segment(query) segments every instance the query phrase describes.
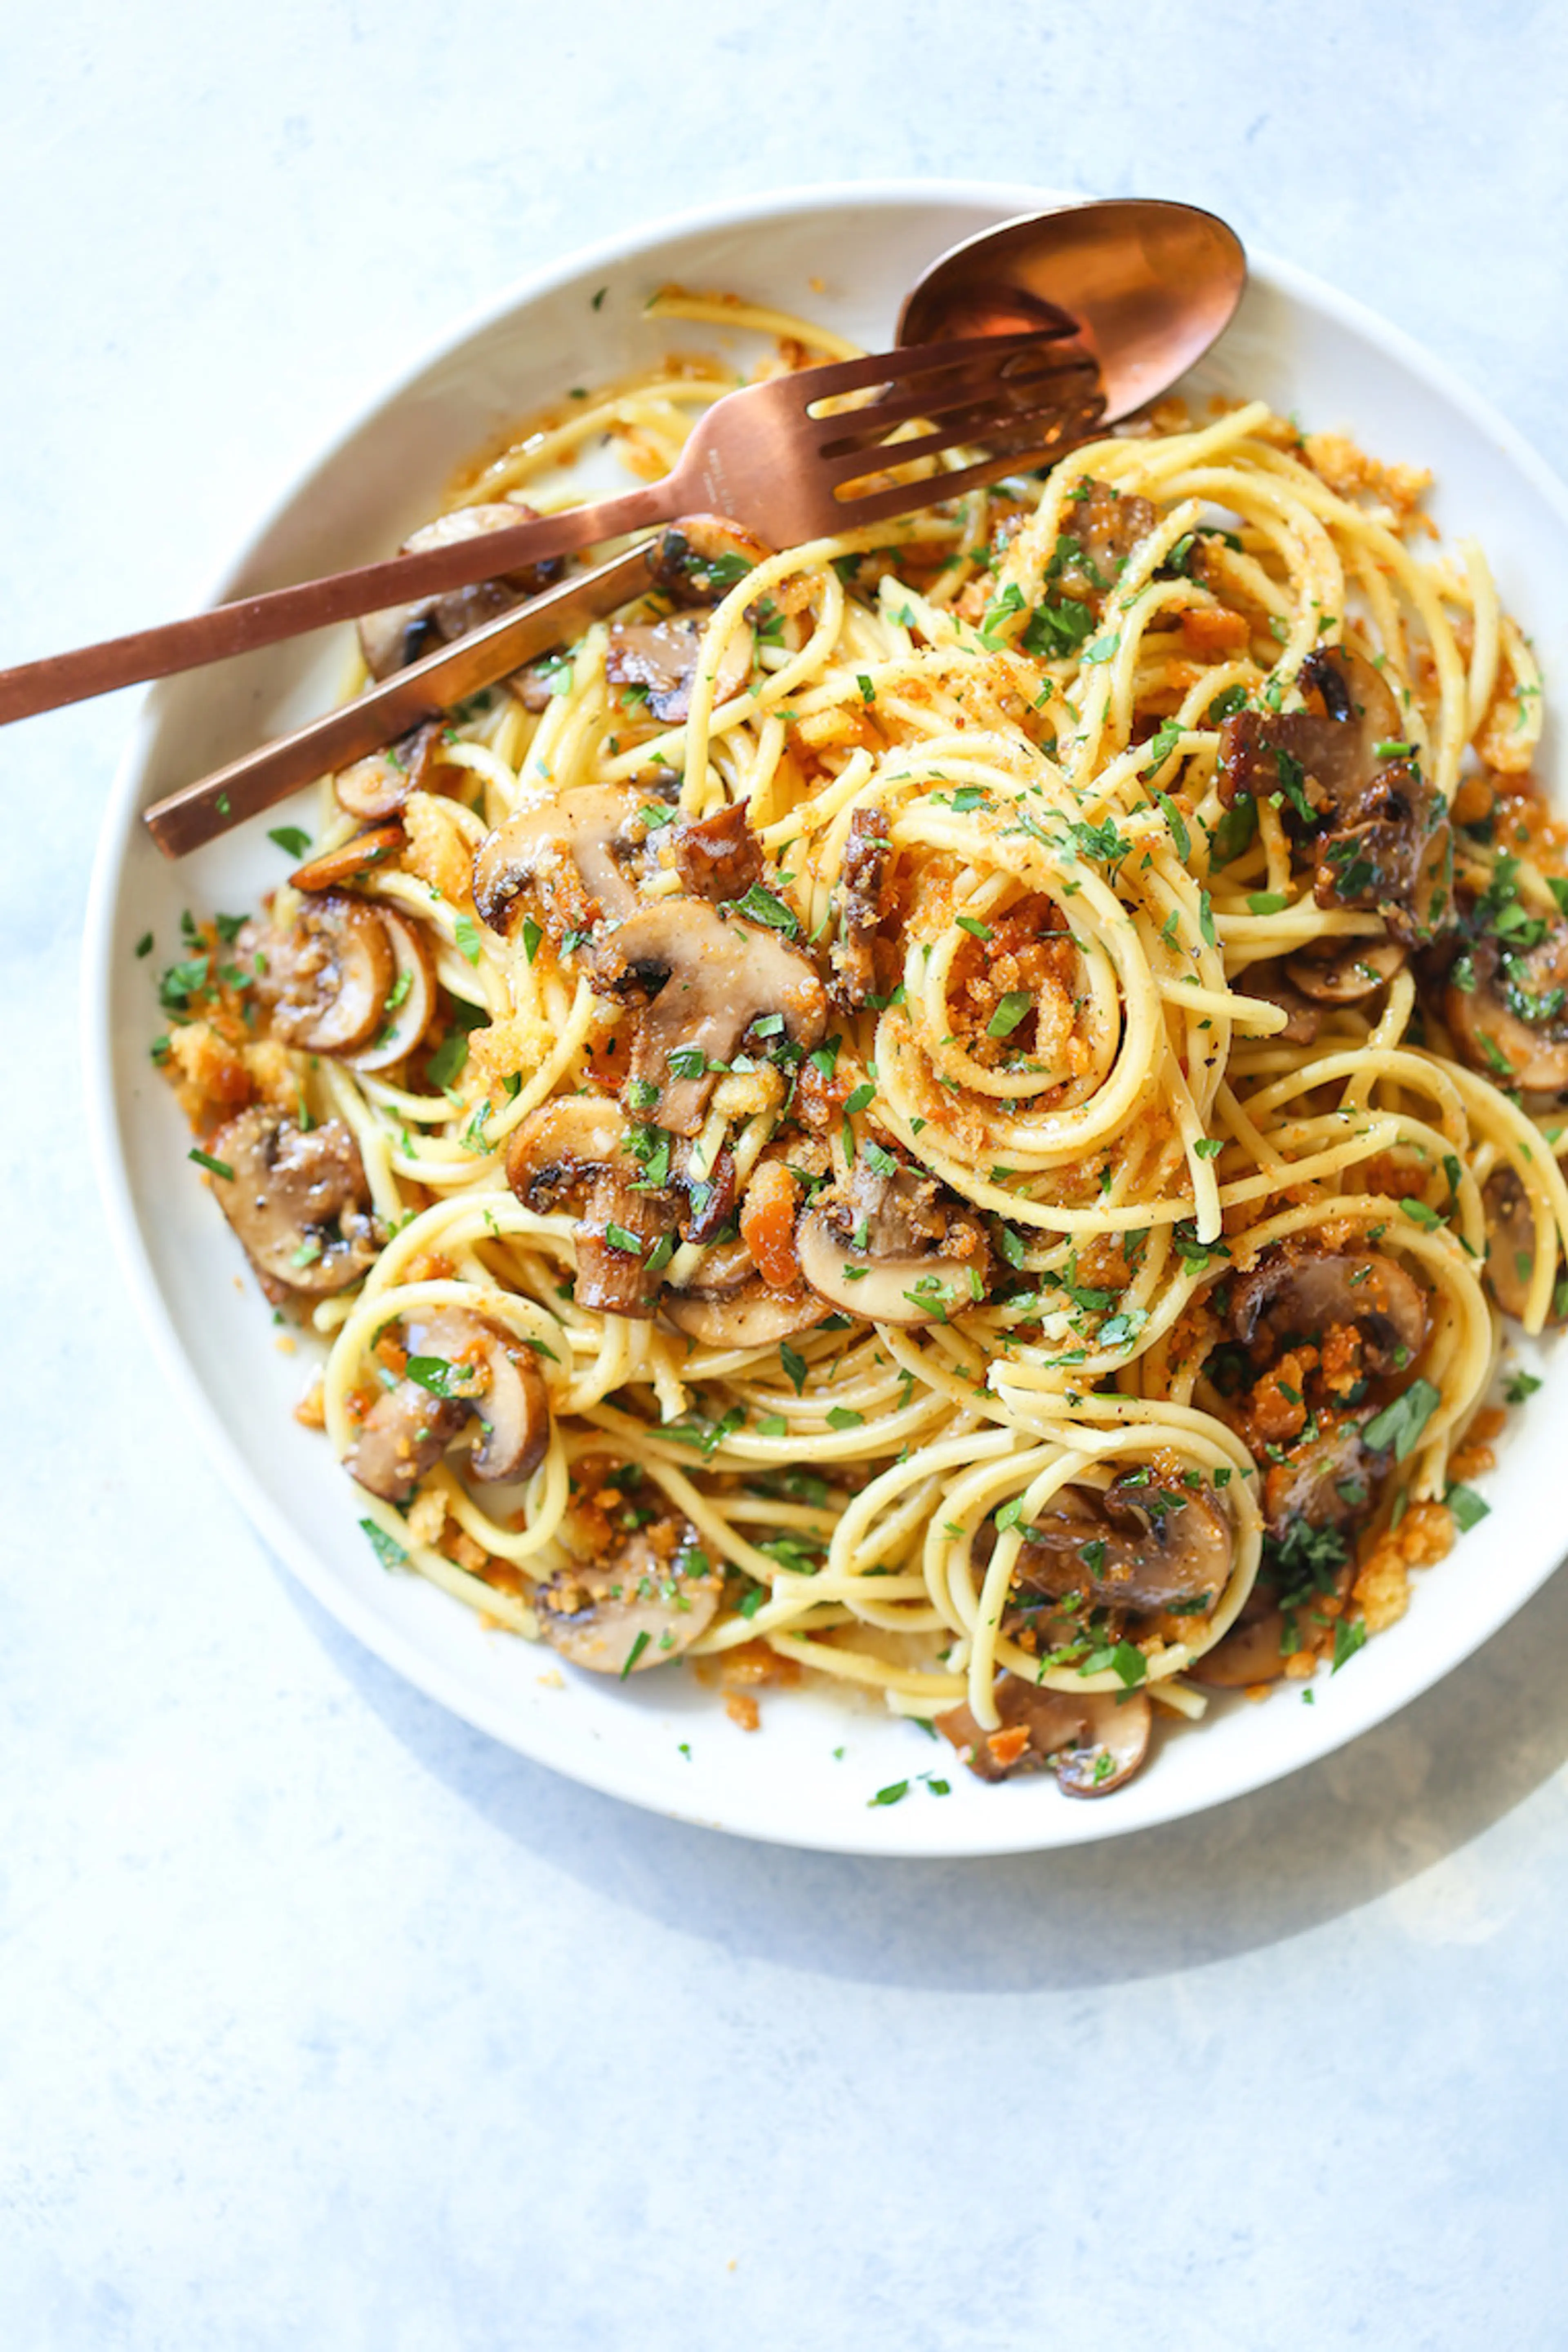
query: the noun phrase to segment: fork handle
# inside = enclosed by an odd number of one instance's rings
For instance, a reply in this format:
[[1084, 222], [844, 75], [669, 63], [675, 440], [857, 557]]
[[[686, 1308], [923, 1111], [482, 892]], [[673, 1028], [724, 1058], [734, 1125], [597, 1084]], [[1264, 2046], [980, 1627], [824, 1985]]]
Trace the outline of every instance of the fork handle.
[[404, 555], [220, 605], [203, 614], [0, 671], [0, 725], [133, 684], [245, 653], [328, 625], [479, 583], [603, 541], [656, 526], [681, 510], [673, 476], [646, 488], [410, 555]]
[[289, 795], [301, 785], [363, 757], [510, 674], [533, 657], [578, 635], [589, 623], [637, 596], [652, 584], [651, 562], [658, 542], [647, 539], [604, 564], [562, 583], [396, 673], [355, 699], [258, 749], [146, 808], [142, 821], [166, 857], [180, 858]]

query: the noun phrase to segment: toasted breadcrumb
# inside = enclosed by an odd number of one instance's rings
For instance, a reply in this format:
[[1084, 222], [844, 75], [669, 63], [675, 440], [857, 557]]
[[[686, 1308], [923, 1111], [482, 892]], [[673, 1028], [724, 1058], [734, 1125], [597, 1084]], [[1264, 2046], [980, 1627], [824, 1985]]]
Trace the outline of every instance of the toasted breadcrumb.
[[1307, 463], [1335, 493], [1351, 500], [1366, 496], [1391, 509], [1401, 523], [1409, 520], [1434, 478], [1429, 469], [1397, 464], [1384, 464], [1368, 456], [1343, 434], [1317, 433], [1307, 436], [1301, 450]]
[[1409, 1569], [1432, 1565], [1448, 1553], [1455, 1539], [1455, 1525], [1449, 1510], [1441, 1503], [1423, 1502], [1411, 1505], [1397, 1527], [1381, 1535], [1358, 1573], [1352, 1593], [1371, 1634], [1382, 1632], [1404, 1615], [1409, 1601]]
[[406, 838], [401, 859], [402, 866], [459, 906], [468, 903], [471, 880], [471, 854], [446, 806], [437, 797], [416, 792], [410, 793], [402, 816]]

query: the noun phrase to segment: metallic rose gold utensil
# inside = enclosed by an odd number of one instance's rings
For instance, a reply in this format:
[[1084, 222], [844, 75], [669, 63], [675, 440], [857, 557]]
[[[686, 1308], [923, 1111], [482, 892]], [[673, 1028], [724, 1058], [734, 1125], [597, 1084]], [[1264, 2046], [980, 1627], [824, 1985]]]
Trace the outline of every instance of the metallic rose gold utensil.
[[367, 755], [583, 631], [590, 622], [642, 593], [653, 583], [650, 562], [659, 541], [650, 538], [596, 569], [583, 572], [402, 669], [359, 697], [149, 806], [142, 819], [159, 846], [170, 858], [182, 857], [316, 778]]
[[[1096, 366], [1068, 323], [936, 344], [795, 373], [729, 394], [700, 419], [675, 469], [659, 481], [621, 496], [229, 604], [193, 617], [0, 672], [0, 724], [139, 681], [209, 663], [330, 624], [466, 586], [692, 512], [711, 511], [736, 519], [779, 547], [853, 529], [930, 503], [932, 488], [921, 478], [857, 493], [855, 482], [969, 443], [988, 446], [990, 457], [942, 477], [942, 497], [1058, 453], [1090, 428], [1101, 413]], [[879, 388], [884, 397], [852, 415], [819, 415], [821, 404]], [[931, 431], [885, 449], [885, 436], [914, 417], [929, 421]]]
[[930, 266], [903, 303], [897, 341], [924, 347], [945, 337], [966, 339], [1064, 322], [1076, 326], [1101, 370], [1107, 423], [1113, 423], [1167, 390], [1228, 325], [1246, 285], [1245, 250], [1227, 224], [1202, 209], [1164, 200], [1087, 200], [1004, 223], [956, 245]]

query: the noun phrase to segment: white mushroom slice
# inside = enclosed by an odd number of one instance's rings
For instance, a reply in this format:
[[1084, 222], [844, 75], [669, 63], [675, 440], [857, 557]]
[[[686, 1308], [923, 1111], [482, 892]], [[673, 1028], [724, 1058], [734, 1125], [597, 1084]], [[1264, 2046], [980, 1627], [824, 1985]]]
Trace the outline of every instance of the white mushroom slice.
[[[684, 615], [653, 623], [612, 623], [605, 659], [605, 677], [614, 685], [629, 685], [645, 688], [652, 715], [666, 724], [677, 724], [688, 717], [700, 659], [705, 625], [693, 616]], [[750, 677], [754, 650], [753, 633], [744, 622], [730, 636], [720, 657], [714, 685], [714, 705], [721, 705], [742, 690]]]
[[271, 1001], [273, 1031], [286, 1043], [305, 1051], [325, 1054], [345, 1053], [366, 1044], [383, 1020], [395, 977], [394, 946], [377, 911], [365, 901], [345, 893], [330, 892], [303, 899], [291, 929], [269, 947], [265, 995]]
[[1463, 1061], [1498, 1083], [1515, 1085], [1527, 1093], [1562, 1094], [1568, 1087], [1568, 925], [1552, 923], [1536, 945], [1527, 950], [1510, 950], [1493, 937], [1479, 938], [1452, 970], [1458, 975], [1468, 961], [1465, 987], [1451, 975], [1442, 1007]]
[[337, 772], [333, 779], [334, 794], [344, 810], [366, 822], [388, 818], [402, 809], [411, 791], [424, 788], [441, 734], [440, 722], [430, 722]]
[[696, 513], [680, 518], [661, 533], [650, 567], [655, 580], [679, 604], [717, 606], [750, 571], [775, 551], [742, 524], [711, 513]]
[[1137, 1689], [1122, 1696], [1110, 1693], [1091, 1694], [1086, 1703], [1087, 1725], [1072, 1746], [1056, 1751], [1051, 1761], [1064, 1792], [1076, 1797], [1105, 1796], [1125, 1784], [1139, 1769], [1147, 1755], [1152, 1727], [1152, 1706], [1145, 1692]]
[[403, 1060], [423, 1039], [436, 1011], [437, 999], [434, 963], [421, 926], [391, 906], [377, 903], [374, 911], [391, 945], [395, 972], [384, 1005], [384, 1024], [369, 1045], [343, 1056], [353, 1066], [367, 1073], [386, 1069]]
[[[676, 898], [638, 908], [617, 928], [597, 959], [593, 984], [603, 992], [649, 996], [639, 1014], [630, 1066], [633, 1084], [655, 1087], [658, 1098], [647, 1117], [672, 1133], [689, 1138], [700, 1131], [716, 1080], [713, 1066], [728, 1064], [752, 1022], [766, 1014], [781, 1014], [785, 1035], [805, 1050], [819, 1043], [826, 1024], [826, 992], [808, 960], [774, 931], [722, 917], [712, 906], [694, 898]], [[677, 1054], [694, 1066], [693, 1076], [672, 1072], [669, 1058]]]
[[1406, 948], [1395, 940], [1331, 939], [1287, 958], [1283, 969], [1289, 982], [1308, 997], [1327, 1003], [1356, 1003], [1375, 993], [1404, 967], [1407, 958]]
[[489, 1482], [527, 1477], [537, 1468], [548, 1447], [552, 1418], [546, 1384], [531, 1351], [497, 1325], [464, 1307], [437, 1308], [405, 1319], [404, 1329], [409, 1364], [424, 1374], [404, 1378], [374, 1404], [345, 1465], [359, 1483], [386, 1500], [401, 1502], [473, 1418], [479, 1431], [468, 1465], [475, 1478]]
[[621, 1677], [656, 1666], [680, 1654], [707, 1629], [717, 1611], [723, 1581], [696, 1546], [695, 1530], [686, 1529], [687, 1540], [670, 1559], [659, 1556], [647, 1529], [630, 1533], [614, 1553], [595, 1561], [563, 1568], [536, 1589], [533, 1601], [542, 1637], [578, 1667]]
[[798, 1223], [795, 1245], [802, 1275], [809, 1286], [833, 1307], [866, 1320], [912, 1326], [948, 1319], [985, 1298], [993, 1260], [980, 1219], [966, 1208], [945, 1202], [937, 1184], [914, 1169], [900, 1166], [893, 1177], [878, 1175], [861, 1158], [846, 1191], [820, 1195]]
[[1425, 1345], [1428, 1328], [1427, 1299], [1419, 1284], [1397, 1261], [1379, 1252], [1330, 1251], [1287, 1243], [1266, 1250], [1252, 1267], [1237, 1275], [1231, 1284], [1228, 1329], [1258, 1360], [1270, 1357], [1291, 1339], [1317, 1340], [1332, 1326], [1354, 1326], [1361, 1333], [1368, 1368], [1381, 1374], [1408, 1370]]
[[265, 1293], [275, 1305], [296, 1297], [318, 1298], [335, 1293], [361, 1277], [374, 1262], [384, 1237], [371, 1209], [371, 1196], [357, 1143], [345, 1123], [333, 1119], [308, 1129], [258, 1105], [242, 1112], [208, 1139], [209, 1160], [216, 1163], [212, 1188], [224, 1213], [254, 1264]]
[[486, 838], [475, 857], [473, 888], [476, 909], [489, 928], [504, 935], [510, 926], [519, 895], [530, 885], [541, 885], [548, 905], [557, 893], [563, 866], [595, 905], [588, 909], [569, 900], [563, 909], [563, 928], [595, 913], [610, 918], [626, 917], [638, 905], [635, 878], [628, 876], [620, 861], [633, 862], [646, 839], [647, 795], [627, 787], [587, 786], [566, 791], [557, 799], [518, 813]]
[[666, 1290], [659, 1309], [677, 1328], [703, 1345], [716, 1349], [749, 1349], [769, 1346], [815, 1328], [833, 1311], [824, 1300], [802, 1289], [790, 1294], [773, 1290], [754, 1276], [738, 1288], [721, 1292]]
[[644, 1169], [631, 1149], [628, 1120], [616, 1104], [602, 1098], [578, 1097], [544, 1103], [521, 1121], [508, 1146], [508, 1183], [524, 1204], [542, 1213], [559, 1205], [577, 1207], [575, 1296], [579, 1305], [596, 1312], [647, 1320], [655, 1311], [677, 1223], [676, 1205], [668, 1189], [645, 1189]]
[[1095, 1604], [1148, 1613], [1177, 1609], [1187, 1614], [1212, 1614], [1228, 1581], [1236, 1542], [1229, 1517], [1213, 1496], [1163, 1481], [1144, 1469], [1116, 1479], [1102, 1496], [1089, 1489], [1065, 1487], [1031, 1523], [1014, 1573], [1018, 1589], [1058, 1600], [1083, 1593]]
[[965, 1705], [937, 1716], [934, 1722], [980, 1779], [994, 1782], [1052, 1768], [1066, 1793], [1085, 1798], [1108, 1794], [1129, 1780], [1146, 1759], [1152, 1729], [1152, 1711], [1146, 1692], [1077, 1694], [1037, 1685], [1005, 1673], [995, 1681], [994, 1695], [1001, 1727], [988, 1735]]
[[[363, 617], [357, 626], [366, 667], [380, 680], [447, 642], [479, 625], [559, 577], [563, 568], [558, 558], [467, 587]], [[419, 552], [491, 531], [510, 529], [535, 517], [535, 509], [520, 501], [506, 500], [458, 509], [418, 529], [403, 543], [402, 553]]]

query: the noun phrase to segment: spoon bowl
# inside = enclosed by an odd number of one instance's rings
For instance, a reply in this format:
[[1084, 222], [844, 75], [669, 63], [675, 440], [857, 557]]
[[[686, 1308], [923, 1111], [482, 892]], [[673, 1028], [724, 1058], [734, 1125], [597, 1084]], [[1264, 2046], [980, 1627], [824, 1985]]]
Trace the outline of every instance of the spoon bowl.
[[1232, 319], [1247, 282], [1247, 265], [1242, 244], [1226, 224], [1206, 211], [1174, 202], [1142, 199], [1085, 200], [1045, 213], [1020, 216], [952, 246], [925, 270], [902, 305], [896, 333], [900, 344], [1024, 331], [1069, 320], [1100, 368], [1106, 403], [1105, 422], [1113, 424], [1161, 394], [1202, 356]]

